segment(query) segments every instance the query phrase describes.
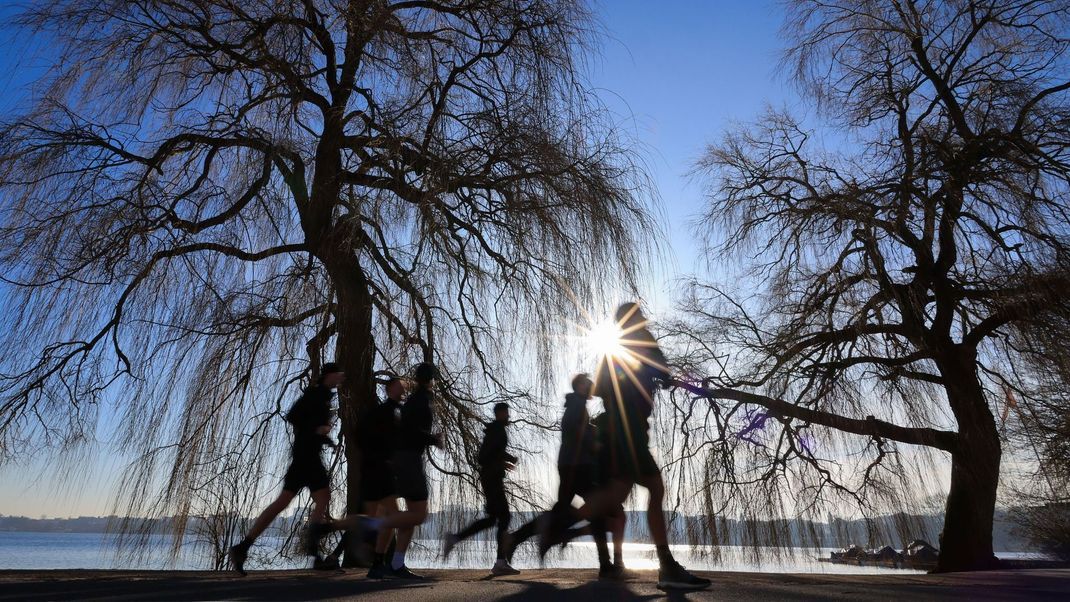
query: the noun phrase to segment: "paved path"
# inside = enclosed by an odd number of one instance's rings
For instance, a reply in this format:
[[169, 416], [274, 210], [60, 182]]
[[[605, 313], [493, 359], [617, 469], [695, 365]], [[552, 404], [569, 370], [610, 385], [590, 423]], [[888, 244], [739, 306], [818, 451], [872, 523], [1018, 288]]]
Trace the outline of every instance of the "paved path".
[[[226, 573], [142, 571], [0, 571], [0, 601], [77, 600], [305, 600], [366, 599], [402, 602], [421, 602], [425, 600], [518, 600], [639, 601], [665, 598], [665, 594], [654, 587], [654, 571], [639, 571], [639, 578], [624, 584], [596, 582], [594, 570], [529, 570], [516, 577], [491, 579], [485, 572], [468, 570], [426, 571], [432, 582], [368, 581], [361, 570], [326, 574], [309, 571], [260, 571], [243, 578]], [[1070, 568], [933, 575], [846, 575], [738, 573], [717, 572], [704, 574], [715, 582], [708, 591], [668, 597], [679, 600], [888, 600], [907, 601], [956, 599], [963, 600], [1070, 600]]]

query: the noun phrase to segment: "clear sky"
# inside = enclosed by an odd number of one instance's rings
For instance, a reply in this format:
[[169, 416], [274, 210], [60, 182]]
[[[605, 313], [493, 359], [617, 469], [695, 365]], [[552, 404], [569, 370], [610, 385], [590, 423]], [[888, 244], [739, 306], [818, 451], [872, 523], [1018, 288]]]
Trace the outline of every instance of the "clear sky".
[[702, 206], [701, 185], [687, 176], [704, 149], [734, 122], [751, 122], [769, 104], [794, 106], [798, 101], [791, 87], [776, 72], [782, 46], [778, 36], [784, 11], [774, 0], [733, 1], [723, 0], [670, 0], [659, 2], [628, 0], [602, 0], [595, 5], [608, 36], [591, 73], [593, 84], [599, 88], [603, 98], [637, 135], [665, 211], [669, 264], [646, 300], [654, 304], [655, 311], [663, 311], [675, 278], [701, 270], [704, 262], [691, 222]]
[[[797, 101], [789, 85], [775, 73], [781, 47], [778, 34], [782, 16], [781, 6], [770, 0], [734, 1], [720, 0], [602, 0], [594, 5], [608, 36], [592, 64], [591, 81], [609, 106], [636, 135], [661, 200], [667, 222], [669, 263], [647, 296], [657, 312], [667, 310], [668, 290], [675, 278], [699, 270], [704, 260], [688, 223], [702, 206], [700, 186], [686, 176], [706, 145], [714, 141], [729, 123], [752, 121], [768, 104], [793, 106]], [[100, 515], [108, 512], [107, 490], [120, 470], [118, 460], [103, 451], [96, 455], [69, 460], [61, 476], [52, 476], [53, 462], [38, 461], [0, 468], [0, 514], [38, 516]], [[22, 88], [38, 71], [26, 57], [3, 49], [0, 53], [0, 110], [5, 112], [22, 96]], [[0, 20], [9, 17], [14, 0], [0, 0]]]

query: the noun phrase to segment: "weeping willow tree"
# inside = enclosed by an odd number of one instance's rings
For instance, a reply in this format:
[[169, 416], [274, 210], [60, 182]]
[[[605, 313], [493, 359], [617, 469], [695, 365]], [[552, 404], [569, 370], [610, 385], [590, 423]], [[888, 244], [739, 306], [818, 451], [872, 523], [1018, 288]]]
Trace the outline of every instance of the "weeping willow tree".
[[[57, 0], [34, 3], [15, 18], [22, 34], [47, 39], [49, 67], [33, 88], [32, 101], [4, 120], [0, 136], [0, 257], [4, 272], [3, 349], [0, 353], [0, 458], [8, 461], [30, 446], [62, 450], [108, 438], [133, 461], [117, 499], [120, 514], [176, 517], [175, 536], [182, 536], [190, 516], [249, 515], [285, 451], [287, 431], [278, 417], [325, 359], [337, 358], [349, 376], [338, 402], [343, 442], [354, 432], [361, 408], [375, 400], [377, 374], [402, 374], [416, 361], [435, 361], [444, 371], [438, 413], [447, 448], [432, 460], [439, 469], [465, 480], [484, 405], [508, 398], [522, 415], [549, 372], [556, 333], [602, 292], [632, 285], [637, 248], [650, 224], [643, 202], [643, 177], [579, 73], [594, 30], [584, 3], [567, 0], [242, 0]], [[347, 445], [334, 464], [344, 476], [346, 507], [357, 509], [357, 446]], [[439, 491], [456, 498], [473, 489], [452, 483]]]
[[1070, 292], [1070, 80], [1070, 7], [1064, 2], [1003, 0], [969, 1], [819, 2], [804, 0], [789, 3], [787, 67], [826, 121], [845, 135], [838, 146], [825, 145], [787, 112], [771, 111], [757, 125], [740, 127], [709, 148], [698, 167], [711, 186], [703, 221], [715, 252], [741, 262], [732, 285], [693, 281], [683, 308], [687, 316], [671, 330], [692, 380], [685, 388], [714, 404], [682, 404], [692, 417], [695, 454], [703, 447], [701, 477], [719, 493], [706, 500], [710, 510], [762, 511], [773, 516], [847, 506], [865, 510], [907, 508], [916, 492], [941, 487], [932, 460], [951, 459], [938, 571], [994, 567], [992, 530], [1004, 452], [1024, 446], [1015, 424], [1055, 436], [1065, 425], [1070, 368], [1066, 347]]

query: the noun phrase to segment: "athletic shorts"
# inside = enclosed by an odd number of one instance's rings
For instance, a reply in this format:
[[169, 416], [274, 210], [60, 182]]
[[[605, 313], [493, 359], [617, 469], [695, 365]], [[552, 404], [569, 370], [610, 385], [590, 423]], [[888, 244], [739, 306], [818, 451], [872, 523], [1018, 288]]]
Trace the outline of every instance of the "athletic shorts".
[[594, 467], [590, 464], [564, 465], [558, 464], [559, 478], [559, 500], [567, 504], [571, 502], [573, 497], [577, 495], [585, 499], [598, 484]]
[[625, 480], [635, 483], [647, 476], [660, 474], [660, 469], [646, 445], [638, 445], [634, 447], [625, 445], [616, 447], [610, 454], [608, 466], [606, 466], [606, 475], [608, 479]]
[[305, 486], [312, 492], [330, 487], [330, 476], [318, 454], [314, 456], [299, 456], [293, 458], [283, 479], [283, 490], [297, 493]]
[[394, 453], [392, 463], [395, 481], [396, 494], [408, 502], [422, 502], [428, 500], [428, 485], [425, 471], [423, 451], [401, 450]]
[[395, 477], [391, 462], [385, 458], [376, 458], [363, 461], [361, 466], [360, 479], [360, 485], [361, 499], [365, 502], [376, 502], [392, 496], [396, 495]]

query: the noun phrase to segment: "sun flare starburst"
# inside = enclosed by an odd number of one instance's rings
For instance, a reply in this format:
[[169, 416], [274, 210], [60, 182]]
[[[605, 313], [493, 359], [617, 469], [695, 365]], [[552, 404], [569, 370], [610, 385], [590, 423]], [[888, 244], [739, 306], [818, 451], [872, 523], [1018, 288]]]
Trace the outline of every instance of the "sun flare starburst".
[[586, 332], [584, 337], [586, 345], [590, 353], [598, 357], [608, 356], [615, 357], [622, 357], [626, 352], [621, 340], [623, 332], [617, 324], [611, 320], [594, 323]]

